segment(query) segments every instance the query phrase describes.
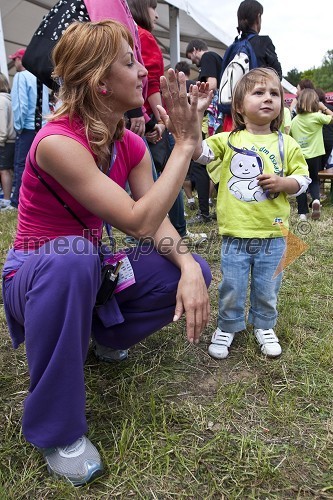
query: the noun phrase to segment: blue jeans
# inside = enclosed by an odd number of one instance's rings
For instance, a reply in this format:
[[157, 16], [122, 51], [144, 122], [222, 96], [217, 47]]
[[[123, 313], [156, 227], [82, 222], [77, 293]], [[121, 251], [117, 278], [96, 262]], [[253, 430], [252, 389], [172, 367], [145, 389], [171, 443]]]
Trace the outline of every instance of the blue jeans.
[[23, 172], [25, 167], [26, 157], [28, 153], [32, 143], [37, 133], [33, 130], [24, 129], [17, 135], [15, 145], [14, 168], [14, 182], [15, 188], [11, 200], [11, 205], [17, 208], [19, 203], [19, 193]]
[[[187, 234], [187, 228], [186, 221], [184, 213], [183, 190], [181, 189], [173, 205], [169, 211], [169, 217], [170, 221], [177, 231], [182, 238]], [[171, 148], [173, 148], [175, 143], [173, 136], [170, 134], [168, 134], [168, 138], [170, 143]]]
[[186, 221], [184, 213], [183, 190], [181, 189], [173, 205], [169, 211], [169, 217], [171, 222], [182, 238], [187, 234], [187, 230]]
[[154, 182], [156, 181], [158, 177], [154, 162], [149, 146], [147, 139], [144, 136], [143, 139], [146, 145], [148, 152], [149, 152], [152, 164], [152, 173], [154, 181]]
[[282, 279], [282, 272], [275, 278], [274, 274], [285, 250], [285, 238], [270, 238], [264, 239], [256, 238], [246, 239], [231, 237], [224, 237], [222, 241], [221, 260], [222, 281], [219, 286], [219, 302], [218, 327], [223, 331], [234, 333], [246, 329], [245, 309], [249, 277], [251, 273], [250, 286], [250, 308], [248, 318], [249, 323], [253, 324], [255, 328], [267, 329], [275, 327], [277, 316], [277, 298]]
[[[175, 228], [181, 237], [184, 237], [187, 233], [187, 228], [186, 221], [184, 213], [183, 190], [181, 189], [174, 203], [169, 212], [169, 217], [172, 224]], [[169, 132], [168, 137], [171, 148], [173, 148], [175, 144], [175, 141], [172, 135]]]

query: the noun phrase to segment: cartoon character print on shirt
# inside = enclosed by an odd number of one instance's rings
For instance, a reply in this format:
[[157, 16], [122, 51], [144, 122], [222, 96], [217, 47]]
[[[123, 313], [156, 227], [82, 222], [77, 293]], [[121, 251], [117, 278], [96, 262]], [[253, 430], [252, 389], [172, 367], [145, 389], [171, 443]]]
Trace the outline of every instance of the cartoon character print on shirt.
[[262, 166], [260, 157], [244, 155], [246, 154], [236, 153], [231, 160], [230, 169], [232, 176], [228, 182], [228, 188], [231, 194], [241, 201], [250, 202], [259, 202], [267, 200], [267, 196], [262, 187], [258, 185], [257, 176], [262, 173]]

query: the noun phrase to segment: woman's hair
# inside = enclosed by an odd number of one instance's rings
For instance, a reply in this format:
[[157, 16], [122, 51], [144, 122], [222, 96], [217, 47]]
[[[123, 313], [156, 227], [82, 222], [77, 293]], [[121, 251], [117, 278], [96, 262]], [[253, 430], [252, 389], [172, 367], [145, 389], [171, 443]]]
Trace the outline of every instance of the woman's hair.
[[[124, 131], [124, 120], [120, 121], [117, 126], [116, 133], [112, 136], [101, 112], [102, 98], [100, 91], [100, 85], [104, 78], [109, 74], [111, 66], [118, 57], [122, 47], [123, 39], [133, 48], [133, 39], [126, 27], [116, 21], [105, 20], [98, 22], [73, 22], [64, 32], [54, 49], [52, 54], [54, 66], [53, 78], [60, 83], [58, 97], [61, 102], [59, 109], [48, 119], [53, 120], [68, 114], [70, 121], [77, 115], [81, 118], [84, 124], [86, 135], [89, 141], [92, 151], [96, 154], [98, 162], [104, 163], [108, 157], [112, 141], [120, 139]], [[105, 104], [105, 116], [108, 109]]]
[[10, 93], [10, 88], [8, 80], [6, 76], [2, 73], [0, 73], [0, 92], [3, 93]]
[[153, 31], [153, 26], [150, 18], [148, 9], [151, 8], [156, 9], [157, 5], [157, 0], [128, 0], [127, 2], [133, 17], [138, 26], [151, 32]]
[[237, 13], [238, 23], [237, 32], [248, 32], [256, 22], [259, 14], [262, 15], [263, 13], [263, 6], [256, 0], [245, 0], [240, 3]]
[[324, 104], [328, 103], [326, 101], [326, 95], [325, 91], [321, 88], [315, 88], [315, 90], [318, 96], [320, 102], [324, 103]]
[[309, 79], [302, 79], [298, 84], [298, 85], [300, 88], [300, 90], [303, 90], [307, 88], [312, 89], [314, 89], [314, 85], [312, 81]]
[[319, 99], [317, 94], [314, 89], [306, 88], [300, 92], [297, 102], [296, 109], [297, 114], [301, 114], [319, 111]]
[[250, 93], [258, 83], [264, 83], [268, 80], [272, 80], [278, 88], [280, 93], [281, 107], [279, 115], [271, 122], [270, 127], [272, 131], [278, 130], [283, 120], [284, 110], [284, 92], [279, 78], [277, 74], [273, 69], [265, 68], [258, 68], [250, 70], [247, 74], [246, 73], [237, 84], [235, 88], [232, 100], [232, 116], [235, 127], [234, 131], [246, 129], [244, 118], [242, 112], [238, 111], [244, 100], [246, 94]]

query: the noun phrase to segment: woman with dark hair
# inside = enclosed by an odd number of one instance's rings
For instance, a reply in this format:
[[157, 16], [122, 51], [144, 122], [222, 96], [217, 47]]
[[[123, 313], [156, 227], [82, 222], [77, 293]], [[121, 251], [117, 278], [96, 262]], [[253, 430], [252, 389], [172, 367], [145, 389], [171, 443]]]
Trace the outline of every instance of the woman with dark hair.
[[275, 47], [272, 42], [269, 36], [259, 36], [261, 28], [261, 22], [263, 11], [263, 6], [256, 0], [245, 0], [240, 3], [237, 13], [238, 23], [237, 29], [242, 38], [246, 38], [250, 34], [259, 34], [251, 38], [250, 41], [256, 55], [258, 67], [269, 67], [274, 69], [279, 76], [280, 80], [282, 79], [282, 70], [275, 51]]
[[[138, 30], [141, 46], [141, 52], [144, 64], [148, 72], [147, 97], [144, 104], [148, 114], [157, 121], [157, 126], [153, 131], [146, 134], [146, 138], [157, 170], [160, 171], [165, 166], [161, 164], [160, 158], [164, 162], [170, 153], [173, 143], [172, 137], [165, 129], [163, 122], [161, 121], [158, 106], [162, 105], [162, 101], [160, 89], [160, 78], [164, 73], [164, 64], [162, 52], [152, 32], [155, 27], [158, 17], [156, 0], [128, 0], [128, 4], [134, 19], [138, 26]], [[206, 233], [193, 233], [188, 231], [184, 214], [183, 193], [181, 189], [175, 202], [169, 212], [169, 216], [172, 223], [182, 237], [186, 237], [193, 242], [198, 242], [207, 238]], [[155, 144], [161, 140], [157, 145]]]
[[[157, 123], [161, 121], [159, 112], [156, 106], [162, 104], [160, 89], [160, 78], [164, 73], [164, 64], [162, 52], [152, 32], [155, 26], [158, 16], [156, 9], [157, 7], [157, 0], [129, 0], [128, 4], [134, 19], [138, 26], [138, 30], [141, 46], [141, 52], [143, 61], [145, 66], [148, 71], [148, 84], [147, 97], [144, 105], [147, 111], [148, 115], [153, 115]], [[147, 137], [153, 142], [159, 138], [157, 134], [152, 133]], [[165, 128], [163, 124], [160, 123], [161, 128], [159, 132], [162, 134]]]
[[[282, 79], [282, 70], [276, 54], [275, 48], [269, 36], [264, 36], [260, 35], [263, 10], [263, 6], [256, 0], [243, 0], [239, 5], [237, 13], [238, 25], [237, 27], [238, 35], [235, 40], [235, 42], [248, 39], [256, 56], [258, 67], [269, 68], [273, 68], [278, 75], [280, 80]], [[231, 131], [233, 127], [231, 112], [224, 113], [223, 124], [223, 131]]]

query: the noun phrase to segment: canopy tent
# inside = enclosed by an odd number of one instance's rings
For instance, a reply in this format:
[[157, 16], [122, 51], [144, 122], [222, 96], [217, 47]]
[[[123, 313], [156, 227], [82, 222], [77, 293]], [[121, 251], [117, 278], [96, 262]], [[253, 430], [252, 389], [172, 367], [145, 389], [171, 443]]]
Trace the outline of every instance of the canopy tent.
[[[224, 31], [211, 14], [205, 3], [198, 0], [158, 0], [158, 9], [159, 19], [154, 33], [162, 50], [166, 69], [175, 65], [178, 60], [186, 59], [185, 49], [190, 39], [201, 38], [206, 42], [209, 48], [223, 55], [226, 48], [234, 39]], [[0, 68], [8, 68], [8, 72], [11, 78], [16, 72], [12, 61], [8, 61], [8, 56], [13, 53], [19, 48], [27, 46], [33, 34], [43, 17], [56, 2], [56, 0], [0, 0], [0, 10], [2, 21], [4, 44], [0, 43]], [[283, 81], [284, 87], [291, 93], [297, 90], [287, 82]], [[196, 69], [193, 65], [194, 78]]]
[[[185, 53], [187, 43], [194, 38], [202, 38], [211, 49], [223, 55], [226, 47], [233, 40], [216, 25], [205, 17], [201, 4], [195, 5], [196, 1], [174, 0], [170, 1], [158, 0], [158, 9], [159, 19], [154, 33], [159, 43], [163, 53], [166, 68], [175, 65], [178, 60], [186, 58]], [[1, 62], [1, 67], [8, 62], [8, 71], [10, 76], [14, 76], [15, 70], [12, 62], [8, 61], [8, 56], [13, 53], [19, 48], [27, 46], [33, 34], [43, 17], [56, 2], [56, 0], [0, 0], [0, 10], [2, 19], [5, 51], [4, 58]]]

